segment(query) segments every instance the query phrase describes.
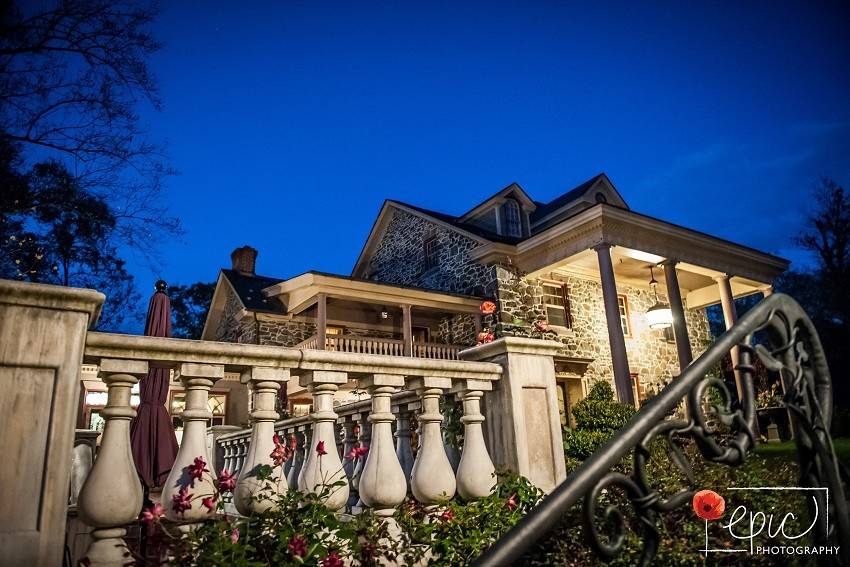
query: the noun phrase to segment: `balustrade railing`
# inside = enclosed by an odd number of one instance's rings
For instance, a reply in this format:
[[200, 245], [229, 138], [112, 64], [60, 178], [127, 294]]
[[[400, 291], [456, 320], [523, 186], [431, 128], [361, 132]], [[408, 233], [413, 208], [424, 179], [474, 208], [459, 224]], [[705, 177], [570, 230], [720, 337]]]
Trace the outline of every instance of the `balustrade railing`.
[[[330, 351], [364, 354], [395, 356], [405, 356], [404, 340], [341, 334], [343, 335], [327, 335], [325, 341], [325, 350]], [[426, 343], [412, 343], [411, 353], [413, 357], [443, 360], [458, 360], [458, 353], [463, 347], [456, 345], [428, 342]], [[319, 349], [318, 337], [314, 335], [296, 346], [295, 348], [311, 350]]]
[[[108, 388], [108, 403], [103, 412], [105, 423], [102, 446], [79, 496], [80, 514], [95, 529], [87, 557], [94, 564], [119, 564], [124, 552], [124, 526], [134, 521], [140, 511], [142, 495], [129, 447], [129, 422], [135, 413], [130, 404], [130, 387], [152, 367], [172, 368], [187, 392], [183, 414], [184, 430], [176, 462], [162, 492], [163, 503], [170, 503], [187, 484], [185, 467], [201, 456], [210, 466], [211, 474], [195, 481], [194, 491], [203, 491], [197, 483], [214, 483], [216, 472], [222, 468], [239, 475], [233, 502], [242, 515], [266, 508], [271, 502], [257, 497], [265, 487], [280, 493], [293, 489], [318, 493], [338, 480], [348, 480], [325, 497], [325, 504], [334, 509], [368, 507], [385, 516], [404, 501], [409, 487], [426, 504], [450, 499], [458, 485], [465, 496], [487, 495], [496, 483], [492, 464], [480, 427], [482, 419], [477, 402], [500, 376], [503, 368], [492, 363], [375, 355], [366, 357], [350, 353], [94, 333], [87, 334], [85, 361], [96, 365]], [[253, 397], [250, 429], [233, 432], [209, 427], [208, 392], [226, 373], [238, 373]], [[440, 430], [439, 398], [446, 395], [458, 395], [464, 403], [467, 433], [457, 477], [447, 459]], [[274, 399], [292, 375], [314, 397], [311, 415], [277, 422]], [[294, 455], [271, 480], [258, 473], [264, 465], [272, 464], [275, 432], [282, 441], [294, 445]], [[352, 377], [372, 397], [348, 406], [333, 407], [334, 393]], [[165, 504], [166, 515], [176, 523], [191, 524], [206, 520], [212, 513], [199, 505], [178, 513]], [[414, 409], [424, 408], [417, 418], [423, 425], [422, 443], [413, 462], [409, 428]], [[320, 442], [326, 450], [321, 454], [316, 450]]]

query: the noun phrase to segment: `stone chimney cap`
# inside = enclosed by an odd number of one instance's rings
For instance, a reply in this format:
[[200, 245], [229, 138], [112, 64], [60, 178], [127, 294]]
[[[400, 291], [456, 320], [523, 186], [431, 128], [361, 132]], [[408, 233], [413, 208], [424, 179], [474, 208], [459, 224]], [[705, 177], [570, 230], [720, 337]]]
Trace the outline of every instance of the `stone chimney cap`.
[[245, 244], [244, 246], [237, 248], [231, 253], [232, 269], [246, 275], [255, 275], [256, 264], [256, 260], [258, 253], [256, 249]]

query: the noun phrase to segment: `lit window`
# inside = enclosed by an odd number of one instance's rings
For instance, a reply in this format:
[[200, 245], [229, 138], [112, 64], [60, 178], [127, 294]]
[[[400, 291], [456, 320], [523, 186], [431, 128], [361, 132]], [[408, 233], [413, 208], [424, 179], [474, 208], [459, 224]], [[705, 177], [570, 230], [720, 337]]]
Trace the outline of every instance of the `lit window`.
[[631, 336], [631, 332], [628, 302], [625, 295], [618, 295], [618, 304], [620, 320], [623, 333], [626, 336]]
[[436, 236], [429, 236], [424, 242], [423, 246], [425, 270], [428, 270], [438, 265], [438, 241]]
[[542, 285], [543, 295], [543, 302], [545, 307], [547, 320], [550, 325], [571, 328], [569, 306], [564, 286], [559, 284], [547, 284]]
[[518, 204], [515, 200], [509, 199], [503, 205], [506, 224], [506, 235], [514, 237], [520, 237], [522, 233], [521, 230], [520, 209]]

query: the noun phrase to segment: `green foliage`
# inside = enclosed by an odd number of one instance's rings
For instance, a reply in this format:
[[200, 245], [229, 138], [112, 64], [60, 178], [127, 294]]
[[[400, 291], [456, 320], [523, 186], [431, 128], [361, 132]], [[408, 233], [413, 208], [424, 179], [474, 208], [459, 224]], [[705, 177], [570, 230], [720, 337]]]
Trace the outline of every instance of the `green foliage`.
[[610, 384], [606, 381], [598, 381], [592, 387], [587, 397], [574, 405], [572, 410], [576, 423], [576, 429], [565, 429], [564, 434], [564, 447], [567, 458], [581, 461], [588, 458], [606, 441], [617, 431], [621, 429], [635, 414], [634, 407], [614, 401], [614, 393]]

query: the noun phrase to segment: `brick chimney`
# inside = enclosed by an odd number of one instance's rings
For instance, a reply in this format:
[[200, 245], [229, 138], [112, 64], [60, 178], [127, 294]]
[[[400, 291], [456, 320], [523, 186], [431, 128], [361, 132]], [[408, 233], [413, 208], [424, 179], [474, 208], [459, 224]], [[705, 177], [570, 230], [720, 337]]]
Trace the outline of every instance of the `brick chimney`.
[[231, 254], [232, 269], [246, 275], [255, 275], [256, 258], [258, 254], [258, 250], [246, 245], [235, 249]]

